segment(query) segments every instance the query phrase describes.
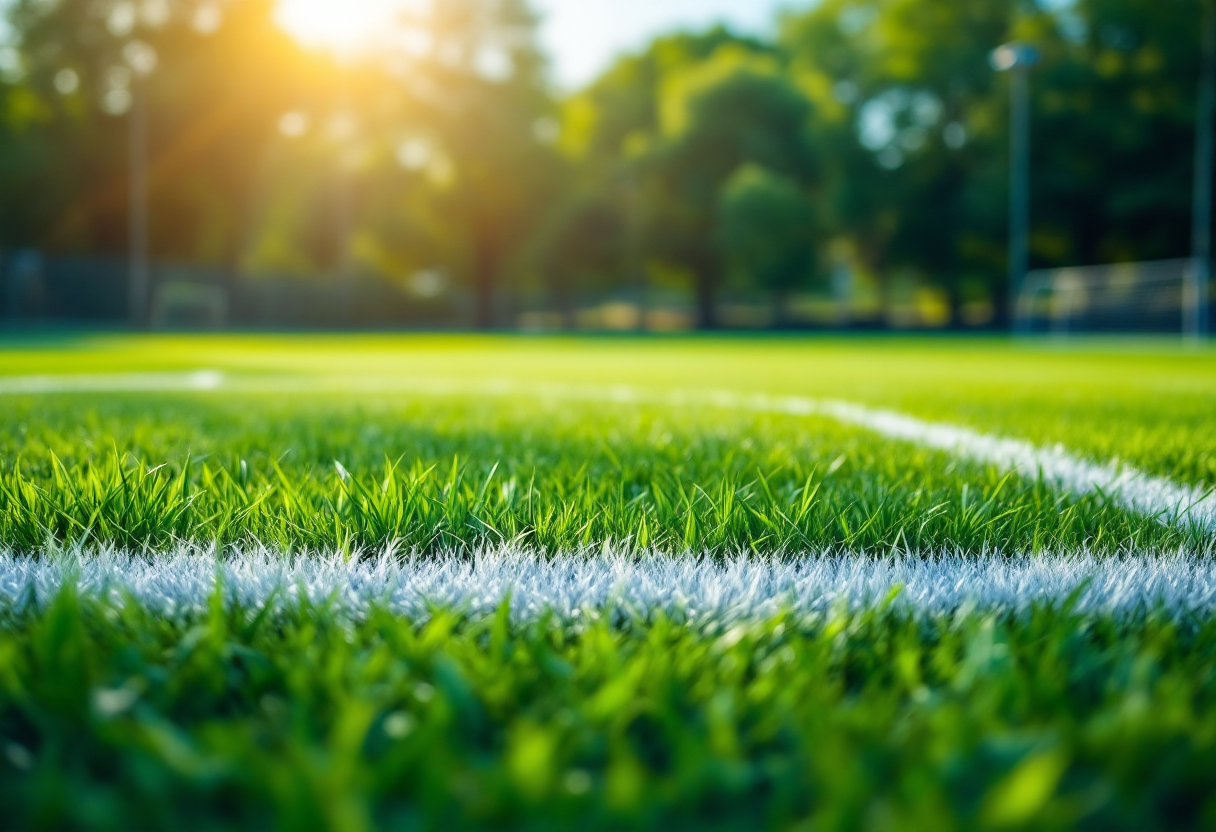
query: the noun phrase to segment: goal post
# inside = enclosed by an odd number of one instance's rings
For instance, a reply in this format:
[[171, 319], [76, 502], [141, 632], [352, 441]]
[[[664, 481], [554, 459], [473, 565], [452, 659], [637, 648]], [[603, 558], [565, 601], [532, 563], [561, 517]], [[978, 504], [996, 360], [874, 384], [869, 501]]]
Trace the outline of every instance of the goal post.
[[1201, 263], [1191, 258], [1037, 270], [1027, 273], [1015, 305], [1016, 331], [1028, 334], [1137, 333], [1182, 334], [1189, 332], [1194, 311], [1206, 298], [1196, 297], [1197, 269]]

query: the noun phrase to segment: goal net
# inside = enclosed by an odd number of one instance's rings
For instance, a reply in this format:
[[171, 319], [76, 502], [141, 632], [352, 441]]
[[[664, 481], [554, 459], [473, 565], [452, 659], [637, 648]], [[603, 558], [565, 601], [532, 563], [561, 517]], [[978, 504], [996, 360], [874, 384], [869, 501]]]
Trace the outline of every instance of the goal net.
[[1188, 312], [1194, 304], [1192, 282], [1195, 261], [1190, 259], [1170, 260], [1041, 270], [1028, 272], [1015, 308], [1016, 331], [1023, 333], [1183, 333], [1187, 326]]

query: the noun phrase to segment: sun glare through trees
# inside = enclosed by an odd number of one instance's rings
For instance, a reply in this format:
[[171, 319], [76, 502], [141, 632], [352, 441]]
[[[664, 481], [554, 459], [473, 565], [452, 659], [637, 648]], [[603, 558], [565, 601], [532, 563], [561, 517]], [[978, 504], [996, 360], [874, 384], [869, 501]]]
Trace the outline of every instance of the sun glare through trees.
[[342, 3], [331, 0], [281, 0], [274, 17], [284, 29], [306, 45], [327, 47], [349, 54], [374, 46], [377, 38], [383, 34], [386, 28], [392, 26], [408, 5], [396, 0], [348, 0]]

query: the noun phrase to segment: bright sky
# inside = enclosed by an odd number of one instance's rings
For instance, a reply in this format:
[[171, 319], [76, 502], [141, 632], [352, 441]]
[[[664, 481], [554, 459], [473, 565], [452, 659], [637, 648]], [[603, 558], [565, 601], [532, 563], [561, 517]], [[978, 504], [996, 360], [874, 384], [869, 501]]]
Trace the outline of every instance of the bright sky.
[[[589, 82], [622, 53], [639, 49], [655, 35], [682, 29], [700, 29], [722, 21], [742, 32], [764, 32], [772, 26], [778, 9], [789, 4], [791, 0], [531, 0], [543, 19], [541, 35], [544, 47], [553, 60], [555, 78], [562, 87], [573, 88]], [[385, 21], [394, 19], [400, 8], [417, 0], [279, 0], [279, 18], [285, 27], [306, 42], [334, 46], [344, 50], [356, 50], [367, 37], [381, 30]], [[792, 0], [802, 6], [814, 0]]]
[[767, 31], [774, 21], [777, 11], [783, 7], [808, 5], [806, 0], [679, 0], [533, 0], [535, 6], [545, 17], [542, 35], [548, 53], [553, 57], [556, 77], [564, 87], [576, 87], [591, 80], [619, 54], [638, 49], [655, 35], [679, 29], [698, 29], [720, 21], [730, 23], [737, 31], [758, 32]]
[[[564, 88], [575, 88], [590, 81], [618, 55], [641, 48], [653, 36], [681, 29], [700, 29], [722, 21], [741, 32], [768, 32], [780, 8], [807, 6], [815, 0], [532, 0], [534, 6], [543, 16], [542, 39], [547, 52], [553, 59], [556, 79]], [[281, 0], [287, 16], [297, 18], [292, 28], [309, 39], [332, 42], [356, 41], [371, 20], [388, 8], [400, 4], [403, 0], [345, 0], [345, 4], [335, 5], [335, 0]], [[12, 0], [0, 0], [1, 13]], [[0, 41], [6, 33], [0, 20]], [[361, 14], [351, 14], [351, 8], [361, 10]]]

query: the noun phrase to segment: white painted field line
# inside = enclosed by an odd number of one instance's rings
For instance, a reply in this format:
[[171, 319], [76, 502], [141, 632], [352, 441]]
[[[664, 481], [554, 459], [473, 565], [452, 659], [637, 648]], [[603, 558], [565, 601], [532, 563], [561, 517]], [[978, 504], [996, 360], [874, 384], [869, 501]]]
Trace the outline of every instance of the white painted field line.
[[223, 374], [214, 370], [200, 370], [191, 372], [174, 372], [99, 374], [45, 375], [0, 377], [0, 395], [19, 395], [75, 393], [206, 391], [218, 390], [225, 383]]
[[1210, 489], [1177, 483], [1167, 478], [1152, 476], [1125, 464], [1093, 462], [1072, 454], [1060, 445], [1049, 448], [1040, 447], [1026, 441], [983, 433], [961, 426], [926, 421], [895, 412], [843, 402], [787, 399], [777, 409], [780, 413], [825, 415], [843, 423], [867, 429], [885, 437], [943, 451], [965, 459], [990, 465], [1032, 479], [1040, 477], [1048, 483], [1079, 496], [1101, 493], [1126, 510], [1155, 518], [1164, 524], [1181, 526], [1194, 525], [1208, 531], [1216, 530], [1216, 494]]
[[1060, 445], [1046, 449], [1026, 441], [989, 434], [953, 424], [928, 421], [893, 411], [848, 402], [792, 396], [780, 397], [724, 391], [679, 391], [656, 393], [624, 385], [599, 386], [517, 382], [508, 379], [485, 383], [349, 377], [337, 380], [293, 376], [254, 380], [226, 378], [216, 371], [204, 371], [180, 374], [131, 374], [68, 376], [36, 376], [0, 379], [0, 393], [108, 392], [115, 391], [230, 390], [256, 392], [389, 392], [435, 395], [525, 396], [590, 402], [712, 406], [797, 416], [822, 416], [893, 439], [941, 451], [1032, 479], [1040, 479], [1080, 497], [1101, 492], [1122, 509], [1155, 518], [1164, 524], [1216, 531], [1216, 494], [1210, 489], [1178, 483], [1167, 478], [1152, 476], [1125, 464], [1093, 462], [1070, 453]]
[[1026, 557], [943, 555], [876, 557], [863, 554], [811, 554], [789, 561], [741, 556], [735, 559], [572, 553], [550, 558], [508, 547], [485, 550], [474, 556], [405, 557], [390, 552], [352, 563], [337, 555], [288, 556], [265, 548], [225, 557], [188, 548], [149, 558], [110, 551], [76, 551], [29, 558], [0, 553], [0, 607], [48, 602], [63, 585], [73, 584], [82, 594], [120, 604], [127, 595], [161, 615], [194, 615], [205, 611], [219, 579], [229, 600], [249, 608], [290, 607], [304, 598], [357, 615], [376, 605], [415, 619], [428, 619], [433, 605], [479, 617], [492, 614], [508, 597], [516, 619], [531, 619], [547, 613], [568, 622], [592, 617], [620, 621], [662, 613], [675, 619], [714, 625], [769, 618], [784, 612], [806, 617], [842, 606], [864, 610], [894, 597], [893, 606], [914, 614], [941, 615], [969, 609], [1017, 614], [1037, 605], [1059, 605], [1073, 597], [1076, 613], [1131, 617], [1158, 611], [1178, 619], [1216, 614], [1216, 560], [1161, 553], [1099, 557], [1085, 553]]

